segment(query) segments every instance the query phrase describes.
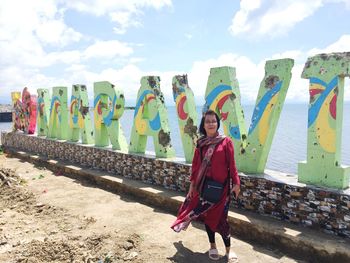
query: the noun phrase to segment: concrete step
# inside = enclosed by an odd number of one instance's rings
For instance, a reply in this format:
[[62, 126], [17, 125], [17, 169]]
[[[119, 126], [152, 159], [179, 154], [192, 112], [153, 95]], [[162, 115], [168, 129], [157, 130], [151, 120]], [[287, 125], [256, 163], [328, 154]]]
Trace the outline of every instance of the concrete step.
[[[277, 220], [250, 212], [249, 211], [230, 211], [228, 220], [231, 226], [232, 233], [235, 237], [245, 241], [261, 244], [272, 249], [277, 249], [294, 258], [306, 260], [309, 262], [350, 262], [350, 241], [342, 238]], [[97, 170], [88, 169], [61, 161], [51, 160], [44, 157], [25, 152], [7, 149], [6, 152], [9, 157], [16, 157], [47, 168], [78, 180], [87, 180], [94, 183], [99, 187], [116, 193], [120, 195], [127, 195], [135, 197], [139, 202], [151, 206], [160, 208], [172, 214], [176, 214], [180, 205], [184, 201], [185, 197], [184, 193], [174, 191], [122, 177], [108, 174]]]

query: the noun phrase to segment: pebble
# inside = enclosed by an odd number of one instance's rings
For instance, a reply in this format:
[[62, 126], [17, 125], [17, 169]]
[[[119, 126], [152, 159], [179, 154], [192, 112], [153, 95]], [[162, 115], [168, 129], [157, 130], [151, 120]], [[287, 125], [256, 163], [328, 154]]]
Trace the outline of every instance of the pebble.
[[138, 253], [136, 252], [131, 252], [131, 253], [126, 255], [126, 256], [123, 257], [124, 261], [129, 260], [131, 260], [137, 257], [138, 255]]

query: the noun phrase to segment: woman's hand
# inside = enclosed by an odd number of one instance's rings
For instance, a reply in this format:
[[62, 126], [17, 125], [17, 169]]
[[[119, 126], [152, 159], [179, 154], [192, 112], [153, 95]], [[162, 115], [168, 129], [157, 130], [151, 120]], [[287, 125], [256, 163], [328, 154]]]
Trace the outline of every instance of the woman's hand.
[[191, 199], [191, 197], [192, 199], [194, 195], [196, 190], [195, 189], [194, 184], [191, 182], [188, 194], [187, 193], [187, 197]]
[[237, 199], [240, 192], [240, 185], [234, 185], [231, 191], [231, 193], [234, 193], [235, 197], [235, 199]]

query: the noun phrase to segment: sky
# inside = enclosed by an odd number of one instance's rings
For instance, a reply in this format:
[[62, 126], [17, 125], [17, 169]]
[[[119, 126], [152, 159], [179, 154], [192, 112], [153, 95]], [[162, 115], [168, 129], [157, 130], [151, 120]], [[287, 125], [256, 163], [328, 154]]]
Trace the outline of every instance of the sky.
[[[93, 83], [99, 81], [109, 81], [123, 90], [127, 106], [135, 106], [141, 76], [154, 75], [161, 77], [161, 88], [167, 105], [174, 106], [171, 82], [175, 74], [188, 74], [189, 87], [194, 91], [196, 104], [202, 106], [210, 67], [231, 66], [236, 68], [236, 76], [239, 82], [242, 104], [254, 104], [260, 84], [264, 76], [264, 65], [267, 60], [285, 58], [291, 58], [295, 60], [290, 86], [287, 94], [286, 103], [308, 103], [308, 80], [301, 78], [302, 69], [308, 57], [321, 53], [340, 52], [350, 51], [350, 0], [222, 0], [218, 1], [208, 0], [55, 0], [0, 0], [0, 103], [10, 103], [10, 91], [22, 91], [25, 86], [34, 94], [38, 88], [51, 88], [55, 86], [67, 86], [70, 95], [72, 84], [83, 84], [87, 86], [90, 100], [93, 100]], [[350, 80], [345, 79], [345, 100], [350, 102]]]

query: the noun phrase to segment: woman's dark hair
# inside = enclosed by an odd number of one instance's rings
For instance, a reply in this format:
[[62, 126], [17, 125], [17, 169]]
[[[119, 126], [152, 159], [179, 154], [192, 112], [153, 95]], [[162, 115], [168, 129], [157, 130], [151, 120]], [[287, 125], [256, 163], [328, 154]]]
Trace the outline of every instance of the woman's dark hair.
[[204, 124], [206, 116], [211, 115], [215, 115], [217, 123], [217, 131], [220, 127], [220, 119], [218, 115], [217, 115], [215, 111], [211, 110], [208, 110], [203, 114], [199, 128], [200, 135], [201, 134], [205, 136], [207, 136], [206, 132], [204, 128]]

